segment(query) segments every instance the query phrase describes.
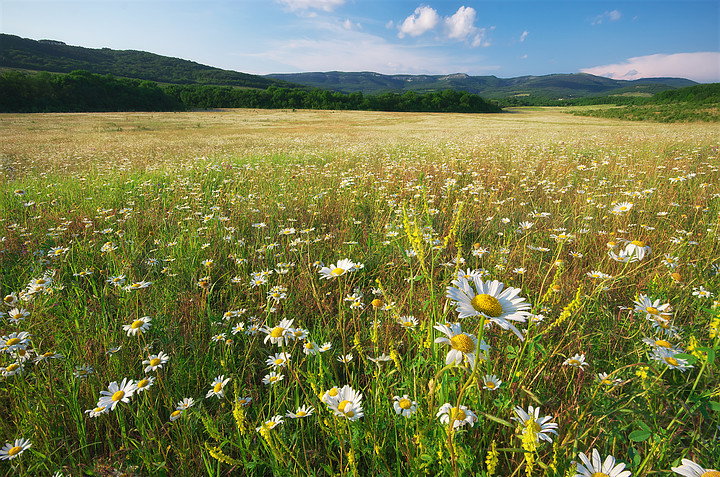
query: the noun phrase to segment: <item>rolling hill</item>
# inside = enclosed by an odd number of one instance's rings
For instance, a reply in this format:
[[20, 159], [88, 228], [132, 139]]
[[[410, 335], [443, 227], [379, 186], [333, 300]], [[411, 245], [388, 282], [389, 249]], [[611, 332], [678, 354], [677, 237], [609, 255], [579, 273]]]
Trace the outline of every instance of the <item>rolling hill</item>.
[[524, 76], [512, 78], [500, 78], [493, 76], [470, 76], [462, 73], [447, 75], [386, 75], [370, 72], [342, 72], [334, 71], [287, 74], [272, 74], [267, 77], [289, 81], [314, 87], [347, 93], [360, 92], [367, 94], [386, 92], [402, 92], [413, 91], [419, 93], [438, 91], [447, 89], [462, 90], [491, 99], [528, 96], [547, 99], [569, 99], [603, 95], [620, 94], [651, 95], [662, 91], [698, 84], [693, 81], [680, 78], [656, 78], [630, 81], [616, 80], [583, 73], [571, 74], [556, 74], [541, 76]]

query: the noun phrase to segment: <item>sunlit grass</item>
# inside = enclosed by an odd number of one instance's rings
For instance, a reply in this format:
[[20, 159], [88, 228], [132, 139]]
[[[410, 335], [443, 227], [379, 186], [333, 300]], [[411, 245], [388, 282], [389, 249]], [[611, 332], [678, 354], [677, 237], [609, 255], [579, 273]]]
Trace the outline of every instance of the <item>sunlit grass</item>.
[[[708, 468], [719, 467], [717, 375], [719, 163], [716, 130], [706, 125], [634, 125], [540, 110], [490, 116], [288, 111], [228, 111], [156, 114], [7, 115], [0, 117], [3, 185], [0, 197], [2, 292], [0, 433], [8, 444], [2, 472], [36, 475], [96, 473], [117, 469], [142, 475], [369, 475], [574, 475], [579, 453], [611, 455], [635, 475], [669, 475], [684, 457]], [[508, 303], [515, 296], [519, 313], [505, 321]], [[518, 292], [507, 299], [493, 279]]]

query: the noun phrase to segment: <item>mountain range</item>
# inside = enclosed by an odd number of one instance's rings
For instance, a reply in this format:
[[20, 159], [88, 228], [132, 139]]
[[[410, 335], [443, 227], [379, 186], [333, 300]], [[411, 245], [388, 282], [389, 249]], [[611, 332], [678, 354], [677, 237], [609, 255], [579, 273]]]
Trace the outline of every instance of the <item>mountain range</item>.
[[612, 79], [583, 73], [503, 78], [492, 76], [472, 76], [461, 73], [446, 75], [387, 75], [371, 72], [315, 72], [265, 75], [261, 76], [216, 68], [186, 60], [133, 50], [94, 49], [68, 45], [57, 40], [33, 40], [0, 33], [0, 70], [44, 71], [63, 73], [79, 70], [169, 84], [190, 84], [228, 86], [242, 88], [266, 89], [271, 86], [302, 89], [317, 88], [346, 93], [360, 92], [367, 94], [394, 92], [402, 93], [410, 91], [418, 93], [434, 92], [449, 89], [476, 94], [489, 99], [536, 98], [548, 100], [569, 99], [608, 95], [647, 96], [663, 91], [698, 84], [693, 81], [681, 78], [654, 78], [629, 81]]

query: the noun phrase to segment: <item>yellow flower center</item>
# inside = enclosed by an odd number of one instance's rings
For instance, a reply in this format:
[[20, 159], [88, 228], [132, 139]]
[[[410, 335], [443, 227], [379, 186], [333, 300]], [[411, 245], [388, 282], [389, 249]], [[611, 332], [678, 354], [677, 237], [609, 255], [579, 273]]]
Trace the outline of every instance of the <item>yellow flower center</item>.
[[51, 351], [48, 351], [42, 355], [42, 357], [47, 358], [49, 358], [53, 356], [55, 354]]
[[144, 388], [149, 384], [149, 380], [147, 379], [143, 379], [137, 383], [137, 385], [138, 389], [142, 389]]
[[399, 399], [398, 405], [399, 403], [400, 408], [405, 409], [410, 409], [412, 405], [411, 401], [408, 399], [404, 398], [400, 400]]
[[309, 342], [308, 342], [304, 345], [306, 349], [311, 350], [309, 349], [314, 349], [314, 347], [313, 343]]
[[668, 341], [664, 340], [658, 340], [654, 343], [659, 347], [670, 348], [672, 347], [670, 343]]
[[13, 372], [19, 368], [19, 364], [15, 363], [9, 365], [6, 369], [7, 372]]
[[382, 307], [382, 302], [380, 299], [376, 298], [371, 303], [371, 305], [375, 308], [379, 308], [381, 305]]
[[339, 411], [344, 413], [346, 406], [352, 402], [348, 400], [342, 400], [338, 405], [338, 409]]
[[22, 451], [22, 447], [20, 446], [13, 446], [8, 452], [8, 456], [12, 457], [18, 454]]
[[276, 358], [278, 359], [275, 359], [274, 363], [277, 365], [282, 365], [280, 364], [284, 363], [284, 360], [280, 358]]
[[304, 411], [298, 411], [296, 414], [296, 416], [300, 417], [304, 417], [308, 414]]
[[645, 307], [647, 308], [645, 309], [648, 314], [658, 314], [658, 309], [654, 307], [650, 306], [649, 307]]
[[404, 321], [403, 324], [404, 327], [413, 327], [414, 325], [415, 324], [411, 321]]
[[172, 414], [171, 412], [171, 417], [175, 417], [180, 415], [183, 412], [180, 410], [175, 410], [175, 412], [174, 410]]
[[154, 367], [159, 365], [161, 363], [161, 359], [159, 358], [152, 358], [154, 359], [150, 360], [150, 365]]
[[12, 346], [15, 345], [21, 341], [19, 338], [15, 337], [10, 339], [6, 342], [7, 347], [8, 346]]
[[643, 248], [645, 247], [645, 243], [643, 241], [639, 241], [635, 240], [630, 243], [638, 247]]
[[608, 475], [602, 472], [594, 472], [591, 477], [609, 477]]
[[471, 304], [475, 310], [486, 315], [487, 316], [495, 318], [501, 316], [503, 310], [501, 304], [496, 297], [486, 294], [478, 294], [471, 300]]
[[339, 276], [343, 274], [344, 274], [345, 270], [341, 268], [335, 268], [331, 271], [331, 275], [334, 276]]
[[222, 382], [219, 382], [215, 384], [213, 388], [214, 393], [218, 393], [223, 389], [223, 385]]
[[276, 376], [270, 376], [269, 378], [269, 382], [273, 383], [277, 381], [278, 379], [278, 377]]
[[485, 384], [486, 387], [490, 389], [494, 389], [496, 386], [496, 384], [495, 383], [491, 381], [487, 381]]
[[541, 427], [536, 421], [532, 420], [529, 420], [525, 422], [525, 426], [528, 427], [532, 424], [532, 428], [535, 433], [539, 433], [541, 431]]
[[671, 278], [676, 281], [678, 282], [681, 281], [681, 276], [679, 273], [675, 272], [671, 274]]
[[273, 328], [272, 332], [271, 330], [270, 336], [274, 338], [280, 338], [283, 334], [285, 330], [284, 328], [278, 326], [278, 327]]
[[575, 359], [572, 359], [568, 361], [568, 364], [574, 366], [579, 366], [581, 364], [579, 360]]
[[135, 320], [131, 325], [131, 329], [137, 329], [144, 325], [144, 321], [142, 320]]
[[349, 418], [355, 417], [354, 416], [354, 412], [352, 411], [348, 411], [348, 412], [344, 414]]
[[453, 420], [461, 421], [465, 420], [467, 416], [465, 412], [461, 409], [454, 407], [451, 410], [450, 415]]
[[463, 333], [456, 335], [450, 339], [451, 345], [453, 349], [460, 351], [464, 353], [472, 353], [475, 349], [475, 345], [471, 337], [466, 334]]
[[709, 470], [705, 472], [699, 477], [720, 477], [720, 471], [714, 470]]
[[673, 366], [678, 366], [679, 362], [673, 357], [665, 357], [664, 360], [669, 364]]
[[337, 388], [335, 387], [328, 391], [329, 396], [333, 397], [337, 396], [338, 392]]
[[613, 384], [611, 380], [608, 378], [604, 378], [601, 382], [602, 385], [609, 385]]
[[46, 280], [44, 279], [39, 279], [35, 281], [37, 285], [42, 285], [46, 284]]
[[659, 324], [657, 325], [664, 329], [669, 329], [671, 325], [670, 325], [669, 321], [662, 319], [656, 319], [656, 323]]
[[112, 401], [114, 401], [116, 402], [122, 399], [125, 395], [125, 391], [121, 390], [119, 390], [112, 395]]

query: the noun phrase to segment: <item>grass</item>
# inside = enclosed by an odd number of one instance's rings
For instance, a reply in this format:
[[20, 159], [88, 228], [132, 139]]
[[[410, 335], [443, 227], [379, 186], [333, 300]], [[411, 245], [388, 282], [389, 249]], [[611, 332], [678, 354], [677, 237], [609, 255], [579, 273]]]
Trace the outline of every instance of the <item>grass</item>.
[[[575, 117], [553, 110], [519, 110], [515, 114], [481, 115], [303, 111], [218, 111], [197, 113], [1, 115], [2, 172], [0, 249], [2, 308], [0, 432], [14, 458], [0, 461], [0, 471], [7, 474], [134, 475], [574, 475], [578, 454], [595, 449], [625, 464], [634, 476], [667, 475], [686, 458], [708, 468], [719, 466], [717, 365], [720, 279], [718, 275], [719, 160], [716, 130], [704, 124], [632, 124], [611, 120]], [[512, 305], [491, 289], [459, 318], [456, 287], [478, 296], [495, 279], [523, 299]], [[522, 340], [500, 320], [513, 310]], [[93, 416], [105, 390], [114, 410]], [[143, 392], [119, 385], [152, 380]], [[308, 417], [292, 418], [301, 405], [314, 408]], [[29, 449], [14, 440], [29, 439]]]

